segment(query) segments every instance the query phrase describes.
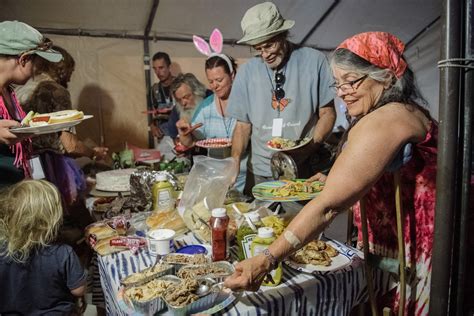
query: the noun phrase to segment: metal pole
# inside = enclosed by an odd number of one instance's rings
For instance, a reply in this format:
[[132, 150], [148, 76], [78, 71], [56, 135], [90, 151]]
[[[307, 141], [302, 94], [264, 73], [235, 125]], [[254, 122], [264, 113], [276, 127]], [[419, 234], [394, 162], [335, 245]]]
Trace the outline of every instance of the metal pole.
[[[472, 123], [474, 94], [473, 90], [474, 84], [474, 78], [473, 71], [465, 69], [464, 72], [464, 91], [463, 98], [464, 110], [462, 115], [464, 128], [462, 134], [463, 138], [462, 153], [463, 158], [462, 163], [461, 177], [462, 179], [459, 222], [459, 244], [457, 284], [456, 299], [456, 314], [460, 316], [465, 315], [464, 309], [466, 278], [467, 278], [466, 271], [467, 244], [468, 216], [470, 211], [469, 206], [470, 188], [472, 153]], [[464, 58], [474, 58], [474, 38], [472, 21], [473, 19], [473, 5], [472, 0], [465, 0], [464, 23], [465, 28], [464, 39]]]
[[[449, 305], [451, 292], [450, 280], [453, 255], [453, 227], [458, 191], [458, 184], [456, 180], [458, 144], [459, 84], [459, 68], [451, 67], [442, 67], [440, 71], [440, 88], [439, 129], [436, 191], [437, 189], [433, 250], [429, 315], [450, 315], [451, 310]], [[441, 45], [441, 59], [456, 58], [460, 57], [460, 34], [461, 6], [459, 0], [445, 0], [443, 4]]]
[[[147, 23], [145, 28], [144, 35], [144, 59], [143, 57], [145, 76], [146, 92], [147, 110], [152, 110], [153, 107], [151, 99], [151, 82], [150, 59], [149, 35], [157, 9], [159, 4], [159, 0], [154, 0], [152, 6]], [[148, 136], [148, 144], [149, 148], [154, 148], [154, 138], [150, 130]], [[148, 114], [148, 126], [150, 126], [153, 121], [151, 114]]]

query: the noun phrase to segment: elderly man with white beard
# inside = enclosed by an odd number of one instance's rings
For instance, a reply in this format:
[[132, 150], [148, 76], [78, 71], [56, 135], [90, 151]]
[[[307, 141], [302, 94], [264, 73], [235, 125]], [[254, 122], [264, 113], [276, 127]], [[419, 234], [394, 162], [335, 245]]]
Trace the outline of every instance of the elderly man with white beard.
[[178, 136], [178, 131], [176, 124], [178, 120], [183, 119], [191, 121], [193, 115], [197, 105], [199, 105], [211, 92], [191, 73], [187, 73], [178, 75], [171, 84], [171, 92], [176, 102], [176, 104], [171, 113], [166, 128], [168, 134], [174, 141]]

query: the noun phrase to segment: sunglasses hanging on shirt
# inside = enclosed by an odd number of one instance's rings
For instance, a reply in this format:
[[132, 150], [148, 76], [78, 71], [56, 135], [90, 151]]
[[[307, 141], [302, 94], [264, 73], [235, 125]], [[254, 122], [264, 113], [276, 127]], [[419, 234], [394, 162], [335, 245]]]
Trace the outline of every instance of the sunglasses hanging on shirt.
[[275, 89], [274, 91], [275, 97], [277, 100], [278, 101], [282, 100], [285, 96], [285, 92], [283, 88], [284, 82], [285, 84], [285, 79], [286, 79], [284, 74], [280, 72], [276, 72], [278, 73], [275, 73], [274, 82], [275, 80]]

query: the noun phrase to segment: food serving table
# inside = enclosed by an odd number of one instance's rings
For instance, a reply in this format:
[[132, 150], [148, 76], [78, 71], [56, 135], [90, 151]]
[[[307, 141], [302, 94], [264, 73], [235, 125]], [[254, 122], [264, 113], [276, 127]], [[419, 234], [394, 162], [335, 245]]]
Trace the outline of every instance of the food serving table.
[[[283, 275], [282, 282], [276, 287], [263, 287], [257, 292], [245, 292], [232, 303], [217, 314], [236, 315], [259, 315], [263, 314], [276, 315], [299, 315], [303, 314], [316, 315], [348, 315], [354, 306], [367, 301], [366, 278], [365, 280], [363, 262], [359, 251], [334, 241], [339, 246], [338, 250], [351, 258], [350, 264], [340, 270], [328, 272], [318, 272], [311, 274], [299, 272], [283, 264]], [[117, 295], [120, 285], [120, 280], [130, 274], [140, 271], [153, 264], [155, 257], [149, 254], [147, 249], [142, 249], [135, 255], [128, 251], [121, 252], [105, 256], [98, 256], [98, 264], [101, 283], [105, 297], [107, 315], [127, 315], [124, 302], [119, 300]], [[376, 293], [385, 292], [389, 289], [391, 282], [388, 276], [376, 270], [374, 277], [376, 288]], [[187, 244], [199, 244], [192, 234], [188, 234], [174, 240], [177, 248]], [[231, 256], [236, 257], [235, 248], [231, 248]]]

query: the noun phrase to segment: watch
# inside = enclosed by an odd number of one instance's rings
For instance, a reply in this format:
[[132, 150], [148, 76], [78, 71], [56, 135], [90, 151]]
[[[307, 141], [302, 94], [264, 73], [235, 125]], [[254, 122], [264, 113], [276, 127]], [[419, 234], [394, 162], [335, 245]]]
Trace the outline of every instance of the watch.
[[269, 260], [271, 269], [272, 270], [276, 269], [278, 265], [278, 261], [270, 252], [268, 248], [266, 248], [263, 252], [263, 253], [268, 260]]

